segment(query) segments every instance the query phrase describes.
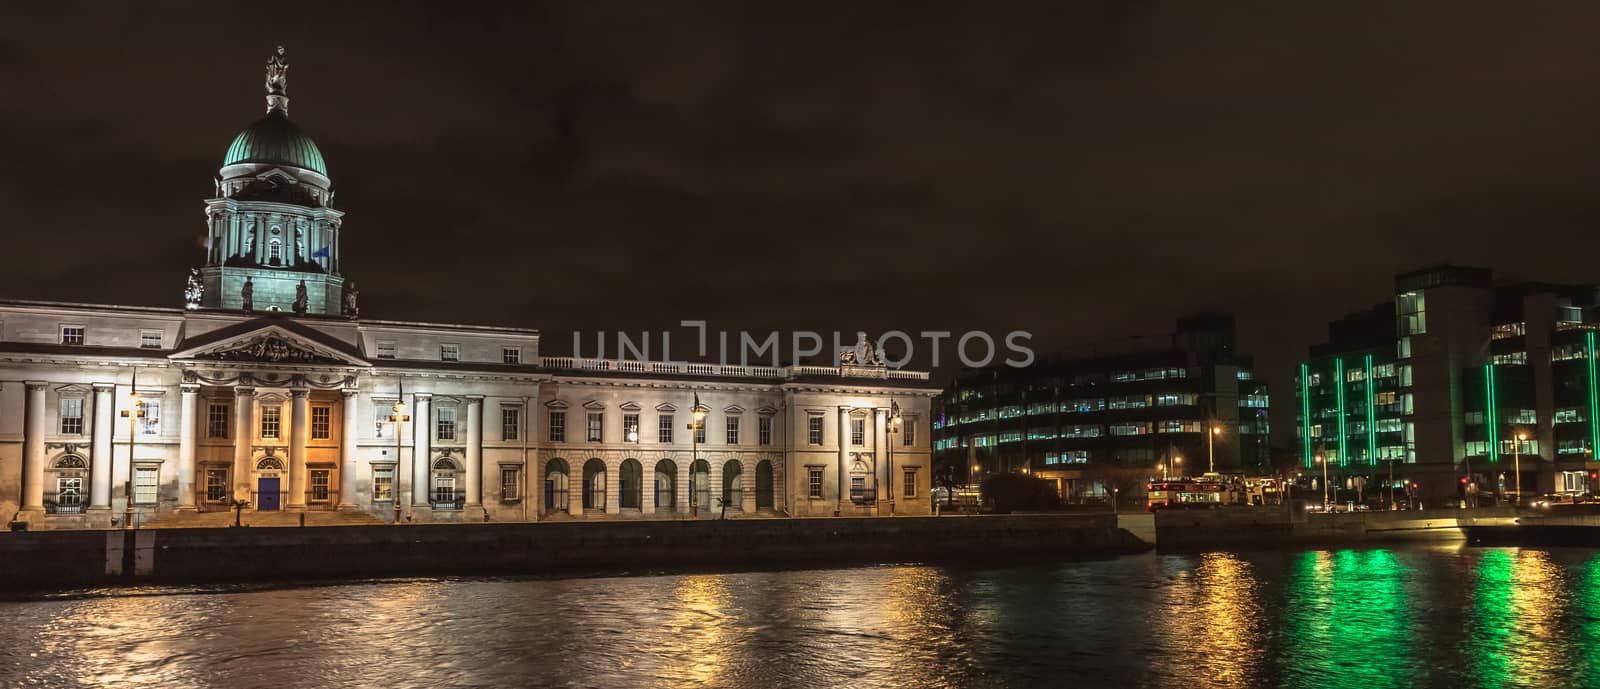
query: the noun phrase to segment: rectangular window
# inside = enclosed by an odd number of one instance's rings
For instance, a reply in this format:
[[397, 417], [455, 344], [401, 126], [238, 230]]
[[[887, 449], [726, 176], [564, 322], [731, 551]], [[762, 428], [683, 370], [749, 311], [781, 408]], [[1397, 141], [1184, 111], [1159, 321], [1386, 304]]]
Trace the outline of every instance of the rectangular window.
[[372, 496], [374, 502], [385, 502], [394, 500], [394, 468], [391, 464], [387, 466], [374, 466], [373, 471]]
[[375, 437], [382, 438], [393, 437], [394, 432], [393, 409], [395, 401], [374, 399], [373, 405], [375, 428]]
[[396, 358], [396, 345], [394, 341], [377, 341], [377, 357], [381, 359], [392, 359]]
[[758, 417], [758, 443], [763, 446], [772, 444], [773, 416], [763, 415]]
[[1426, 334], [1425, 299], [1423, 292], [1409, 291], [1398, 295], [1396, 299], [1397, 328], [1399, 336]]
[[824, 470], [821, 468], [808, 468], [808, 495], [810, 499], [821, 499], [823, 496], [823, 478]]
[[694, 443], [705, 444], [706, 442], [706, 428], [707, 424], [703, 418], [698, 424], [695, 424], [694, 433]]
[[139, 403], [138, 411], [139, 415], [137, 425], [139, 435], [155, 436], [160, 434], [160, 400], [144, 400]]
[[263, 405], [262, 410], [260, 435], [262, 439], [280, 439], [281, 421], [281, 407], [277, 405]]
[[310, 409], [311, 414], [310, 421], [310, 439], [325, 440], [331, 438], [331, 408], [326, 406], [315, 406]]
[[903, 492], [903, 497], [910, 498], [914, 498], [918, 496], [917, 483], [917, 472], [912, 470], [904, 471]]
[[507, 501], [519, 499], [521, 482], [520, 475], [520, 468], [514, 467], [502, 467], [501, 472], [501, 499]]
[[227, 499], [227, 469], [212, 468], [205, 471], [205, 501], [214, 503], [221, 502]]
[[565, 412], [555, 411], [551, 411], [549, 415], [548, 433], [550, 442], [565, 442]]
[[502, 353], [503, 363], [508, 364], [521, 364], [521, 348], [507, 347], [502, 349]]
[[658, 442], [663, 443], [673, 443], [674, 415], [670, 414], [661, 414], [658, 418]]
[[820, 415], [810, 415], [808, 418], [808, 444], [813, 445], [823, 445], [823, 432], [824, 418]]
[[449, 406], [439, 406], [436, 411], [436, 438], [442, 441], [456, 439], [456, 408]]
[[227, 438], [230, 424], [229, 411], [229, 405], [223, 404], [209, 404], [207, 410], [207, 438]]
[[325, 503], [330, 501], [330, 481], [331, 471], [327, 469], [310, 469], [309, 474], [309, 483], [310, 493], [307, 500], [316, 503]]
[[591, 412], [587, 414], [587, 429], [586, 440], [589, 442], [603, 442], [603, 426], [604, 416], [602, 412]]
[[83, 414], [83, 398], [62, 398], [59, 405], [60, 413], [60, 433], [64, 435], [80, 435], [84, 433]]
[[140, 348], [149, 349], [162, 349], [162, 331], [158, 330], [142, 330], [140, 334]]
[[732, 445], [737, 445], [740, 441], [740, 431], [741, 417], [733, 415], [726, 416], [726, 443]]
[[62, 326], [60, 332], [60, 343], [64, 345], [81, 345], [85, 344], [86, 335], [84, 326]]
[[513, 406], [501, 405], [502, 423], [502, 440], [507, 441], [518, 440], [520, 437], [520, 419], [522, 410], [520, 406]]
[[440, 361], [456, 362], [460, 360], [460, 348], [458, 344], [442, 344], [440, 347]]
[[623, 415], [623, 442], [636, 443], [640, 442], [639, 432], [640, 420], [638, 413], [629, 413]]
[[158, 467], [135, 467], [134, 502], [140, 505], [153, 505], [157, 503], [158, 493]]
[[865, 444], [865, 418], [852, 418], [850, 422], [851, 434], [851, 444], [859, 446]]

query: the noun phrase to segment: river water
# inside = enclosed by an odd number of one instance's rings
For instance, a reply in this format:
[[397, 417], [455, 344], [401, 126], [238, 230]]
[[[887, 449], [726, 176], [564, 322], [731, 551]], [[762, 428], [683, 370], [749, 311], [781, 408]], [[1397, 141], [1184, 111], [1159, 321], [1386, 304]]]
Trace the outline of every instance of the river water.
[[1600, 551], [1571, 549], [1478, 549], [1454, 547], [1140, 556], [1112, 560], [998, 568], [907, 565], [837, 569], [545, 579], [422, 579], [269, 587], [228, 586], [81, 591], [0, 603], [0, 687], [322, 688], [331, 687], [1265, 687], [1600, 687]]

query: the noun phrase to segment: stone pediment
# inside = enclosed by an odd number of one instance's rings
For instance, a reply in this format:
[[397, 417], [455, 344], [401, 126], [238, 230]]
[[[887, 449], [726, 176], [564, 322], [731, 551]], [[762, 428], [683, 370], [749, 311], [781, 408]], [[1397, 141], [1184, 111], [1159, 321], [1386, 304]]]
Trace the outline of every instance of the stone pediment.
[[246, 332], [214, 342], [173, 353], [172, 359], [187, 360], [297, 365], [369, 366], [367, 361], [313, 341], [276, 325]]

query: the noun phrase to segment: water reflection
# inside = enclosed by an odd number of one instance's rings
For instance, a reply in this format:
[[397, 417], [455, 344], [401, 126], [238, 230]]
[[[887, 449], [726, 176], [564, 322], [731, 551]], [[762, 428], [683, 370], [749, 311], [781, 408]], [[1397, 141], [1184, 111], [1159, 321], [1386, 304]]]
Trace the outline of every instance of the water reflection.
[[533, 580], [429, 579], [276, 589], [223, 588], [0, 603], [0, 686], [227, 687], [231, 689], [392, 686], [792, 687], [1054, 687], [1058, 686], [1211, 687], [1600, 686], [1600, 555], [1585, 551], [1450, 548], [1149, 556], [1108, 561], [995, 569], [910, 566], [827, 570]]

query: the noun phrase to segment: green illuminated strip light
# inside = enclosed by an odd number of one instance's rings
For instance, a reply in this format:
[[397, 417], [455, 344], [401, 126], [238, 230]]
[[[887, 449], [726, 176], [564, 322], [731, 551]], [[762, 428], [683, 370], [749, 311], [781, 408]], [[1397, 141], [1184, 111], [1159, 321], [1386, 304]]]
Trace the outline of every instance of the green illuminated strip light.
[[1486, 402], [1485, 423], [1488, 430], [1488, 461], [1493, 462], [1499, 462], [1498, 437], [1498, 420], [1495, 390], [1495, 384], [1494, 363], [1486, 363], [1484, 373], [1486, 391]]
[[1348, 459], [1346, 429], [1345, 370], [1342, 359], [1335, 359], [1336, 392], [1338, 419], [1338, 444], [1339, 462], [1341, 466], [1347, 465]]
[[1304, 462], [1305, 467], [1309, 469], [1313, 467], [1313, 453], [1312, 448], [1310, 402], [1309, 375], [1309, 364], [1301, 363], [1300, 368], [1300, 380], [1302, 408], [1302, 431]]
[[[1597, 377], [1596, 346], [1596, 332], [1585, 332], [1586, 356], [1589, 398], [1589, 419], [1591, 427], [1591, 442], [1590, 449], [1591, 453], [1600, 453], [1600, 377]], [[1600, 458], [1600, 454], [1590, 455], [1595, 458]]]
[[1372, 355], [1367, 354], [1364, 361], [1365, 370], [1366, 412], [1367, 460], [1368, 465], [1375, 465], [1377, 461], [1376, 449], [1375, 396], [1374, 390], [1375, 380], [1373, 376]]

